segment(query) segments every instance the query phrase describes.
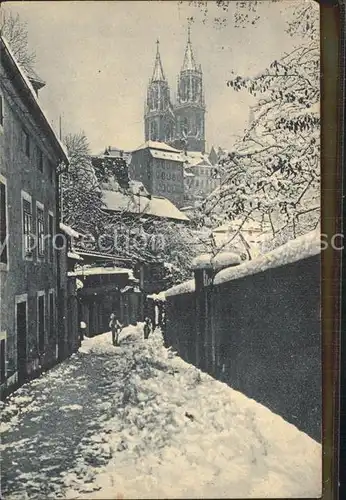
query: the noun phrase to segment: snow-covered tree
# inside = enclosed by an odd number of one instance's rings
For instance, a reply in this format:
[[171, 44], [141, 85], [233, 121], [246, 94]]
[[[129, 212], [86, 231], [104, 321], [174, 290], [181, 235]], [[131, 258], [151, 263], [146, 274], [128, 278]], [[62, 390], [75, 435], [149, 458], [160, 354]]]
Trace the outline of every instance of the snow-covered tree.
[[[320, 127], [319, 104], [320, 99], [318, 5], [312, 1], [293, 3], [292, 21], [288, 23], [287, 31], [294, 38], [295, 48], [289, 53], [280, 55], [260, 74], [246, 77], [234, 74], [227, 84], [234, 92], [247, 91], [257, 99], [257, 105], [253, 108], [253, 118], [242, 139], [236, 142], [233, 149], [219, 162], [228, 171], [222, 183], [203, 203], [204, 216], [207, 223], [214, 224], [228, 219], [252, 217], [270, 222], [274, 237], [283, 232], [288, 240], [317, 226], [320, 215], [320, 146], [319, 137]], [[254, 24], [260, 22], [260, 2], [237, 2], [236, 17], [236, 27], [246, 23]], [[228, 2], [217, 2], [221, 8], [228, 9]]]
[[77, 134], [68, 134], [64, 139], [65, 144], [70, 162], [67, 171], [60, 176], [60, 187], [61, 217], [63, 222], [83, 232], [96, 233], [102, 228], [105, 216], [102, 210], [103, 206], [101, 190], [91, 162], [89, 146], [85, 133], [81, 132]]
[[130, 186], [129, 172], [127, 163], [125, 159], [120, 157], [112, 157], [105, 155], [98, 157], [92, 157], [92, 163], [96, 176], [100, 183], [105, 184], [112, 180], [116, 181], [120, 188], [127, 190]]
[[36, 58], [35, 53], [29, 49], [27, 25], [20, 19], [19, 14], [15, 15], [10, 11], [4, 8], [1, 18], [0, 30], [1, 36], [4, 36], [8, 42], [17, 61], [26, 71], [30, 72], [33, 68]]

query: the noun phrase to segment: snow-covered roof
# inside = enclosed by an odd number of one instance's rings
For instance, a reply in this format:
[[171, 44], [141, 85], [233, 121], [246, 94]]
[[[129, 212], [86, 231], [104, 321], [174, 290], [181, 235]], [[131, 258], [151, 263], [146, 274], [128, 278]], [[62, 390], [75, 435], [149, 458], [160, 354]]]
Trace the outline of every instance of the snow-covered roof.
[[79, 248], [76, 244], [75, 250], [82, 256], [102, 259], [120, 263], [122, 264], [125, 263], [131, 263], [131, 259], [119, 256], [109, 253], [98, 251], [91, 249], [80, 247]]
[[192, 279], [190, 280], [174, 286], [164, 292], [166, 298], [172, 296], [179, 295], [187, 293], [191, 293], [195, 291], [195, 281], [196, 280]]
[[321, 248], [321, 240], [319, 231], [313, 231], [288, 242], [264, 255], [235, 267], [222, 270], [216, 276], [214, 280], [214, 285], [219, 284], [262, 272], [268, 269], [282, 266], [320, 254]]
[[78, 238], [80, 237], [80, 233], [79, 233], [69, 226], [64, 224], [65, 223], [60, 222], [59, 226], [62, 231], [69, 236], [74, 238]]
[[199, 152], [187, 151], [187, 152], [183, 154], [183, 159], [185, 163], [186, 168], [199, 166], [212, 167], [212, 165], [207, 154]]
[[137, 180], [131, 180], [129, 183], [130, 187], [130, 191], [134, 194], [138, 194], [140, 193], [143, 195], [148, 195], [149, 193], [142, 182]]
[[67, 254], [68, 258], [79, 261], [83, 261], [84, 260], [79, 254], [75, 252], [69, 251]]
[[118, 191], [109, 191], [105, 190], [103, 193], [103, 199], [107, 210], [119, 212], [126, 212], [138, 214], [141, 213], [155, 217], [171, 219], [183, 221], [189, 221], [189, 218], [184, 214], [169, 200], [165, 198], [153, 196], [149, 197], [136, 195], [132, 196], [127, 195]]
[[178, 153], [181, 153], [181, 151], [174, 148], [163, 142], [154, 141], [148, 140], [140, 146], [133, 151], [133, 152], [148, 148], [153, 149]]
[[28, 91], [31, 99], [38, 112], [44, 123], [55, 143], [63, 159], [68, 163], [68, 154], [66, 149], [63, 143], [59, 139], [48, 119], [46, 114], [42, 107], [41, 103], [39, 102], [38, 97], [32, 84], [24, 69], [20, 66], [13, 53], [7, 40], [0, 34], [0, 45], [3, 45], [4, 51], [0, 46], [1, 57], [7, 56], [16, 70], [20, 76], [22, 80], [24, 85]]
[[97, 154], [93, 155], [93, 158], [98, 158], [111, 159], [109, 158], [118, 159], [122, 159], [126, 161], [128, 163], [130, 159], [131, 155], [131, 152], [127, 151], [121, 149], [116, 146], [108, 146], [102, 151]]
[[131, 269], [124, 268], [118, 267], [92, 267], [88, 268], [82, 268], [73, 272], [68, 273], [69, 276], [83, 276], [104, 275], [128, 274], [130, 279], [134, 279], [133, 272]]
[[241, 264], [241, 259], [239, 255], [231, 252], [221, 252], [214, 256], [210, 254], [203, 254], [195, 258], [192, 263], [192, 268], [196, 270], [199, 269], [216, 269], [227, 266], [235, 266]]
[[160, 159], [169, 160], [178, 162], [183, 163], [184, 161], [183, 155], [179, 152], [167, 152], [159, 150], [151, 149], [150, 150], [150, 154], [151, 154], [153, 158]]
[[161, 292], [158, 294], [153, 294], [147, 295], [147, 298], [151, 299], [155, 301], [165, 301], [166, 297], [165, 296], [165, 292]]
[[262, 233], [266, 232], [270, 229], [269, 225], [265, 225], [262, 227], [259, 221], [247, 220], [243, 223], [243, 219], [238, 219], [236, 220], [230, 221], [224, 224], [213, 229], [213, 233], [226, 233], [235, 231], [241, 228], [240, 231], [243, 232], [258, 232]]

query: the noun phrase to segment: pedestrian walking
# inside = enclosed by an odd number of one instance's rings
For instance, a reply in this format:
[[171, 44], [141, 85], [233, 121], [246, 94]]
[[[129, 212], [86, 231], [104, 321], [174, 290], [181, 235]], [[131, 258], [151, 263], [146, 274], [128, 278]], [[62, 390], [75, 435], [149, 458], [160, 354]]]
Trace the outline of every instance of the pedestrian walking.
[[119, 345], [119, 335], [123, 327], [123, 326], [119, 321], [115, 312], [112, 312], [110, 318], [109, 327], [111, 328], [112, 338], [112, 343], [115, 347]]
[[149, 336], [151, 332], [151, 321], [149, 317], [146, 317], [144, 323], [144, 339], [148, 339]]

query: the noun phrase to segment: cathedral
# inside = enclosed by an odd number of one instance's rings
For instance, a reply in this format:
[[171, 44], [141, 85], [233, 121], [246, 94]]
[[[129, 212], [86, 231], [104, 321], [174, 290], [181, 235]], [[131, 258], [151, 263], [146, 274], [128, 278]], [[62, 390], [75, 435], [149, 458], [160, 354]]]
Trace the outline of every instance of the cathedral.
[[178, 78], [177, 85], [176, 102], [172, 102], [170, 94], [170, 87], [163, 70], [159, 46], [159, 42], [157, 40], [157, 50], [153, 73], [148, 85], [144, 116], [145, 132], [145, 140], [164, 142], [180, 150], [191, 151], [205, 153], [205, 104], [203, 86], [203, 78], [201, 66], [196, 63], [191, 42], [189, 28], [183, 63]]

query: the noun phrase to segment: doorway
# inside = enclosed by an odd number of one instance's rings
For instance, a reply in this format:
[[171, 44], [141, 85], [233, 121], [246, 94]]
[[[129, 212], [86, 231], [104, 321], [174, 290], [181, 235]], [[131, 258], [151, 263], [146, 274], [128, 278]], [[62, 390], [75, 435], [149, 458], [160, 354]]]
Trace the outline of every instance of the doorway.
[[42, 354], [44, 352], [45, 344], [45, 299], [44, 292], [39, 292], [41, 293], [38, 297], [38, 346], [39, 354]]
[[27, 301], [24, 301], [16, 303], [16, 319], [17, 347], [17, 358], [18, 378], [19, 382], [23, 382], [26, 378], [27, 348]]

